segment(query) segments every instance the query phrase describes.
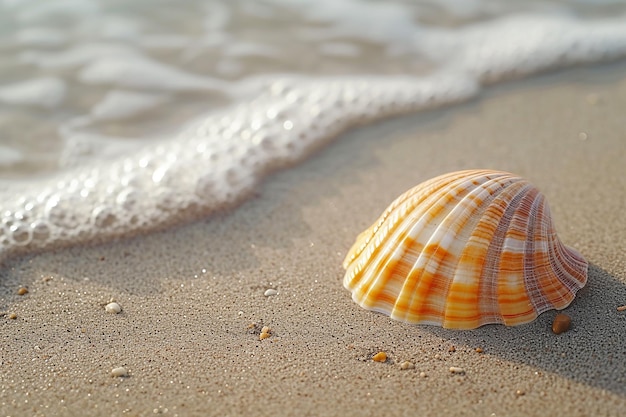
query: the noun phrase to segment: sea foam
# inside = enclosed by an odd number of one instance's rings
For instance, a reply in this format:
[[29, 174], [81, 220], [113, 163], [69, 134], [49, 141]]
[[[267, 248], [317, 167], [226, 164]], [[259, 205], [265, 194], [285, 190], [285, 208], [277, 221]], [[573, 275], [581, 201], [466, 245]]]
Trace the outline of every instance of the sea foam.
[[[447, 27], [419, 24], [400, 12], [404, 5], [376, 3], [381, 7], [360, 11], [362, 19], [388, 18], [386, 25], [379, 25], [367, 36], [387, 48], [390, 61], [400, 56], [405, 63], [419, 57], [419, 70], [390, 75], [351, 70], [349, 74], [305, 74], [252, 71], [244, 59], [276, 59], [276, 44], [258, 49], [253, 42], [229, 41], [227, 24], [233, 12], [254, 14], [255, 18], [272, 20], [258, 10], [246, 12], [223, 9], [206, 22], [206, 32], [221, 31], [217, 41], [225, 50], [220, 59], [228, 59], [246, 70], [239, 79], [218, 79], [219, 64], [212, 71], [192, 73], [146, 56], [140, 46], [147, 41], [137, 38], [137, 46], [107, 43], [100, 53], [90, 42], [58, 51], [19, 51], [16, 58], [51, 73], [45, 78], [0, 85], [6, 102], [17, 105], [61, 106], [66, 94], [64, 81], [52, 76], [70, 67], [85, 86], [95, 84], [109, 88], [104, 96], [95, 95], [86, 112], [57, 125], [61, 137], [60, 168], [50, 173], [0, 180], [0, 257], [20, 249], [25, 250], [104, 239], [152, 229], [207, 214], [244, 198], [270, 172], [298, 161], [352, 127], [390, 116], [448, 105], [475, 97], [486, 84], [533, 74], [544, 70], [626, 57], [626, 17], [616, 17], [588, 20], [562, 14], [502, 14], [490, 19]], [[102, 123], [149, 115], [155, 107], [185, 101], [176, 96], [190, 91], [227, 101], [194, 121], [180, 120], [180, 131], [141, 139], [109, 137], [98, 129]], [[306, 16], [317, 25], [330, 22], [333, 31], [295, 29], [308, 41], [315, 37], [316, 50], [335, 61], [360, 56], [367, 43], [354, 45], [342, 38], [357, 31], [359, 19], [336, 21], [333, 7], [328, 6]], [[170, 39], [188, 39], [163, 35], [167, 46], [186, 48], [179, 56], [191, 59], [210, 47], [205, 34], [190, 42], [171, 43]], [[44, 13], [62, 14], [63, 7], [46, 7], [16, 14], [29, 22], [42, 23]], [[98, 2], [90, 2], [85, 12], [96, 17], [101, 10]], [[49, 92], [47, 100], [36, 100], [33, 89]], [[24, 28], [19, 28], [18, 42], [24, 42]], [[159, 37], [148, 33], [152, 48]], [[22, 155], [17, 149], [11, 155]]]

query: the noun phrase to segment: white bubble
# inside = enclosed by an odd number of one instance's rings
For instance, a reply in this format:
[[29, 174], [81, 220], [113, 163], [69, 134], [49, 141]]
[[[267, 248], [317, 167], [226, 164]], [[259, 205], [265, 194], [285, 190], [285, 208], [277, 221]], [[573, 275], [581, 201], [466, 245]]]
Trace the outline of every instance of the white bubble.
[[155, 195], [156, 207], [164, 211], [168, 211], [175, 212], [183, 201], [178, 193], [172, 190], [163, 188], [159, 190], [157, 194]]
[[52, 196], [45, 205], [45, 216], [51, 224], [64, 229], [73, 229], [77, 227], [81, 221], [77, 212], [80, 206], [80, 202], [76, 195], [71, 193], [63, 193], [63, 194]]
[[213, 174], [210, 172], [208, 172], [198, 178], [194, 191], [197, 196], [201, 199], [205, 201], [214, 201], [216, 192], [216, 183]]
[[98, 206], [93, 209], [91, 217], [94, 225], [99, 228], [105, 228], [110, 227], [117, 222], [117, 218], [115, 214], [112, 209], [108, 206]]
[[133, 188], [124, 188], [117, 196], [116, 199], [117, 204], [127, 211], [134, 211], [137, 207], [139, 203], [140, 199], [140, 192]]
[[40, 242], [45, 242], [49, 238], [51, 233], [50, 228], [45, 222], [40, 220], [34, 222], [30, 225], [32, 232], [33, 240]]
[[166, 165], [162, 165], [155, 169], [152, 175], [152, 181], [156, 183], [160, 183], [166, 175], [168, 170], [170, 169], [170, 166]]
[[9, 232], [12, 240], [15, 244], [21, 246], [25, 245], [31, 242], [32, 236], [32, 231], [29, 225], [22, 223], [18, 223], [13, 225], [9, 228]]

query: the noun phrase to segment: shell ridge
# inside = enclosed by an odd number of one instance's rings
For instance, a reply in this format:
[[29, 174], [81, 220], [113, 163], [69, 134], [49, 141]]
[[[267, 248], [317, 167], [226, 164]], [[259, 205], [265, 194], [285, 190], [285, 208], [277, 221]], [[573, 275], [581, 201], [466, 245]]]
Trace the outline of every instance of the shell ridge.
[[574, 282], [572, 284], [569, 288], [576, 291], [582, 289], [586, 285], [588, 276], [588, 263], [576, 249], [564, 244], [559, 240], [559, 242], [563, 249], [562, 250], [569, 262], [563, 263], [569, 265], [575, 265], [579, 267], [576, 271], [581, 273], [579, 274], [572, 274], [571, 276]]
[[506, 234], [510, 226], [515, 211], [523, 195], [531, 186], [524, 181], [517, 181], [509, 186], [507, 192], [500, 193], [497, 203], [502, 205], [502, 215], [492, 237], [487, 253], [486, 260], [480, 273], [481, 278], [480, 283], [481, 316], [480, 325], [491, 323], [503, 323], [504, 320], [502, 316], [497, 289], [499, 282], [499, 271], [501, 263], [499, 253], [503, 250]]
[[555, 308], [559, 310], [565, 308], [573, 301], [575, 294], [584, 284], [581, 285], [577, 277], [581, 276], [582, 280], [586, 282], [586, 273], [587, 263], [583, 260], [582, 264], [578, 263], [571, 256], [570, 248], [562, 244], [556, 233], [556, 229], [551, 219], [550, 210], [547, 202], [543, 207], [544, 212], [543, 219], [544, 234], [548, 237], [548, 252], [544, 261], [545, 265], [545, 285], [550, 291], [547, 296], [551, 305], [540, 312]]
[[[357, 265], [369, 263], [368, 271], [363, 271], [363, 268], [357, 268], [351, 279], [353, 281], [360, 277], [358, 291], [360, 300], [359, 304], [371, 310], [374, 306], [365, 302], [369, 299], [385, 302], [379, 299], [380, 292], [394, 275], [397, 263], [407, 251], [411, 249], [411, 245], [406, 244], [407, 240], [416, 240], [414, 230], [420, 230], [419, 226], [427, 222], [423, 219], [428, 213], [430, 208], [437, 203], [440, 190], [449, 184], [449, 176], [445, 176], [440, 182], [433, 181], [429, 183], [429, 192], [425, 192], [420, 186], [416, 187], [403, 195], [411, 194], [414, 198], [404, 200], [405, 204], [395, 206], [393, 211], [386, 215], [386, 221], [373, 236], [368, 244], [368, 248], [356, 259]], [[385, 242], [400, 242], [398, 247], [407, 249], [402, 252], [385, 250]], [[414, 213], [417, 205], [424, 205], [419, 213]], [[349, 283], [344, 283], [345, 287], [353, 286]], [[402, 293], [399, 287], [396, 296]], [[403, 221], [397, 220], [404, 217]], [[384, 311], [384, 307], [378, 307]], [[393, 311], [392, 307], [387, 309]], [[409, 227], [412, 223], [413, 227]]]
[[368, 280], [361, 279], [366, 272], [364, 268], [368, 262], [373, 263], [375, 260], [377, 265], [382, 262], [378, 259], [379, 255], [387, 258], [390, 256], [389, 252], [385, 252], [384, 238], [393, 231], [397, 224], [400, 217], [397, 213], [393, 212], [386, 216], [385, 222], [376, 227], [376, 233], [371, 232], [372, 228], [366, 230], [366, 235], [359, 235], [360, 239], [367, 237], [362, 249], [359, 249], [359, 256], [354, 256], [352, 260], [348, 262], [349, 255], [345, 258], [348, 265], [347, 269], [351, 273], [346, 275], [346, 278], [350, 277], [350, 280], [344, 280], [344, 285], [347, 288], [352, 288], [354, 282], [360, 283], [361, 292], [367, 292], [369, 285], [364, 289], [365, 284], [369, 284]]
[[[432, 289], [434, 277], [428, 269], [431, 262], [435, 256], [443, 250], [441, 245], [432, 245], [433, 240], [438, 238], [447, 225], [450, 214], [438, 209], [437, 214], [444, 216], [438, 224], [432, 229], [418, 223], [414, 224], [414, 229], [420, 229], [421, 233], [416, 237], [419, 242], [420, 237], [425, 239], [421, 251], [404, 280], [404, 284], [400, 291], [403, 297], [398, 297], [395, 304], [392, 317], [404, 321], [427, 320], [440, 324], [441, 319], [429, 318], [435, 311], [431, 308], [433, 303], [429, 306], [422, 301], [428, 297]], [[444, 189], [451, 189], [456, 192], [443, 193], [430, 207], [447, 207], [451, 205], [455, 207], [469, 194], [469, 187], [465, 184], [476, 176], [469, 179], [456, 176], [454, 182], [448, 183]], [[429, 222], [434, 224], [436, 219], [430, 218]], [[432, 248], [436, 248], [434, 252], [429, 252]], [[419, 222], [427, 220], [422, 217]], [[432, 279], [424, 280], [425, 276]]]
[[[406, 204], [396, 208], [387, 218], [387, 223], [383, 225], [374, 236], [369, 245], [368, 252], [361, 256], [357, 261], [362, 262], [369, 261], [371, 271], [362, 277], [362, 282], [369, 284], [362, 289], [363, 297], [377, 297], [376, 292], [372, 293], [373, 289], [383, 286], [393, 274], [398, 260], [410, 249], [410, 245], [404, 244], [400, 244], [394, 251], [384, 250], [390, 241], [396, 241], [405, 242], [410, 238], [410, 234], [404, 232], [406, 226], [415, 221], [415, 216], [406, 215], [409, 209]], [[384, 271], [388, 271], [385, 277], [381, 275]], [[428, 196], [420, 202], [425, 203]], [[402, 217], [405, 220], [399, 221]], [[409, 207], [413, 207], [413, 202]]]
[[551, 304], [542, 285], [540, 274], [545, 266], [537, 262], [538, 258], [537, 252], [539, 251], [541, 255], [545, 254], [544, 247], [549, 250], [549, 242], [545, 242], [540, 249], [536, 243], [537, 238], [535, 235], [535, 231], [538, 226], [540, 230], [539, 237], [548, 235], [549, 226], [545, 220], [544, 213], [545, 200], [542, 194], [537, 192], [529, 214], [529, 220], [527, 223], [527, 233], [526, 246], [524, 250], [524, 274], [525, 286], [529, 299], [532, 303], [538, 315], [551, 308]]
[[[413, 287], [420, 282], [424, 269], [422, 265], [426, 260], [423, 255], [428, 242], [429, 231], [426, 227], [433, 219], [428, 217], [429, 210], [425, 210], [419, 216], [419, 220], [415, 222], [409, 230], [407, 234], [415, 243], [420, 249], [414, 261], [410, 263], [410, 267], [403, 278], [403, 283], [399, 290], [399, 296], [394, 304], [391, 315], [399, 320], [407, 321], [406, 316], [410, 309], [410, 298], [407, 296], [414, 293], [413, 288], [407, 289], [407, 287]], [[441, 204], [441, 200], [451, 197], [446, 195], [442, 196], [434, 193], [431, 195], [433, 199], [429, 208]]]
[[551, 282], [551, 289], [553, 290], [554, 294], [551, 301], [554, 309], [560, 310], [568, 306], [573, 301], [575, 292], [579, 289], [576, 287], [570, 289], [566, 283], [571, 283], [570, 277], [570, 273], [563, 268], [563, 262], [560, 261], [563, 245], [559, 242], [558, 239], [551, 239], [550, 251], [552, 256], [548, 258], [554, 262], [549, 264], [550, 270], [554, 276], [546, 275]]
[[[372, 237], [364, 251], [352, 264], [357, 266], [352, 280], [358, 279], [359, 285], [358, 292], [360, 299], [359, 304], [368, 309], [374, 309], [374, 305], [367, 304], [366, 300], [370, 299], [385, 302], [379, 298], [381, 289], [393, 278], [397, 263], [411, 246], [403, 243], [394, 250], [385, 250], [391, 241], [406, 241], [410, 236], [403, 231], [415, 220], [413, 216], [406, 215], [410, 208], [416, 204], [411, 201], [404, 205], [396, 207], [394, 211], [389, 213], [384, 223]], [[423, 203], [427, 201], [428, 195], [424, 195], [423, 199], [418, 195], [417, 199]], [[364, 271], [361, 266], [368, 263], [368, 270]], [[385, 307], [377, 306], [378, 311], [385, 311]]]
[[[436, 184], [439, 179], [448, 176], [444, 175], [439, 177], [434, 178], [408, 190], [397, 198], [376, 221], [374, 224], [359, 235], [355, 243], [348, 252], [344, 261], [343, 265], [345, 269], [362, 255], [365, 250], [370, 244], [373, 237], [379, 235], [381, 240], [394, 232], [395, 227], [399, 226], [397, 219], [405, 216], [407, 212], [411, 212], [414, 208], [423, 202], [431, 195], [435, 193], [438, 189]], [[390, 222], [392, 223], [385, 228], [382, 227]], [[398, 210], [402, 211], [398, 216]], [[445, 183], [438, 188], [445, 186]]]
[[[554, 308], [562, 309], [568, 306], [573, 300], [577, 291], [581, 289], [585, 284], [587, 279], [587, 273], [588, 263], [585, 261], [581, 263], [577, 262], [577, 259], [572, 257], [570, 248], [563, 244], [555, 233], [552, 238], [556, 241], [553, 246], [554, 250], [553, 258], [556, 264], [552, 269], [559, 282], [564, 288], [560, 303]], [[574, 269], [572, 265], [579, 267]]]
[[[459, 239], [458, 233], [451, 234], [449, 231], [452, 225], [458, 230], [463, 228], [464, 224], [458, 224], [458, 218], [464, 218], [470, 220], [469, 216], [463, 216], [458, 214], [467, 212], [469, 202], [489, 184], [495, 184], [496, 188], [501, 187], [503, 173], [491, 171], [486, 173], [480, 172], [470, 176], [460, 177], [460, 180], [452, 184], [453, 190], [448, 192], [452, 197], [445, 202], [445, 207], [452, 206], [442, 221], [428, 235], [428, 240], [425, 244], [422, 255], [425, 260], [420, 263], [416, 263], [405, 283], [402, 292], [411, 294], [410, 302], [400, 309], [404, 313], [403, 315], [396, 313], [395, 318], [413, 322], [417, 320], [433, 322], [440, 324], [444, 321], [445, 301], [451, 281], [438, 276], [439, 269], [442, 265], [451, 270], [450, 263], [455, 267], [458, 261], [454, 259], [455, 248], [449, 248], [448, 242], [454, 243], [454, 239]], [[437, 299], [432, 296], [433, 292], [443, 294]], [[443, 281], [443, 287], [439, 286], [440, 281]], [[475, 209], [485, 210], [482, 206]], [[418, 280], [414, 275], [420, 276]], [[428, 304], [423, 300], [429, 300]], [[447, 242], [442, 241], [447, 238]], [[443, 199], [437, 202], [441, 203]], [[479, 213], [476, 217], [480, 217]]]
[[474, 212], [476, 219], [467, 230], [466, 236], [463, 240], [464, 245], [455, 263], [451, 280], [442, 316], [444, 328], [459, 328], [478, 327], [481, 315], [480, 301], [480, 287], [481, 275], [490, 241], [497, 226], [493, 221], [491, 214], [498, 206], [496, 202], [501, 197], [502, 189], [513, 184], [516, 179], [509, 177], [498, 177], [483, 183], [478, 198], [483, 209], [480, 213]]
[[[434, 238], [439, 242], [436, 253], [429, 257], [429, 261], [425, 268], [428, 272], [428, 267], [434, 264], [434, 269], [430, 267], [432, 271], [433, 281], [443, 281], [443, 287], [431, 284], [421, 298], [432, 300], [438, 303], [439, 310], [438, 314], [440, 322], [447, 328], [446, 313], [454, 305], [451, 301], [452, 296], [450, 290], [457, 279], [456, 273], [463, 251], [474, 229], [488, 207], [487, 201], [492, 200], [502, 186], [502, 182], [507, 180], [501, 177], [491, 178], [486, 177], [485, 181], [478, 185], [474, 181], [467, 181], [461, 185], [468, 191], [455, 205], [449, 212]], [[444, 252], [444, 257], [433, 256], [438, 252]], [[439, 300], [434, 297], [436, 293], [440, 293]]]
[[500, 263], [500, 273], [498, 279], [497, 292], [501, 315], [506, 325], [514, 325], [534, 319], [537, 315], [534, 309], [527, 290], [524, 286], [525, 282], [524, 263], [524, 250], [527, 239], [527, 218], [538, 190], [528, 182], [516, 205], [516, 210], [512, 213], [512, 217], [506, 232]]
[[[461, 323], [449, 317], [446, 327], [451, 328], [474, 328], [490, 323], [502, 323], [497, 294], [495, 290], [498, 282], [498, 276], [497, 272], [500, 266], [500, 258], [496, 254], [502, 250], [505, 241], [504, 236], [509, 227], [512, 214], [520, 197], [516, 195], [525, 190], [527, 186], [521, 178], [508, 174], [507, 178], [500, 179], [500, 187], [483, 214], [484, 219], [482, 226], [486, 225], [487, 218], [491, 216], [498, 216], [499, 218], [495, 226], [488, 230], [489, 236], [489, 243], [485, 252], [482, 263], [477, 270], [478, 284], [477, 289], [479, 304], [476, 308], [479, 316], [476, 322]], [[472, 232], [474, 236], [476, 229]]]
[[554, 225], [551, 228], [552, 232], [551, 237], [555, 242], [555, 252], [556, 260], [561, 268], [567, 272], [567, 280], [561, 280], [562, 283], [575, 293], [587, 283], [588, 263], [576, 250], [562, 243], [558, 237]]
[[[542, 234], [547, 237], [546, 252], [535, 253], [535, 266], [539, 271], [543, 272], [539, 278], [542, 291], [547, 301], [547, 305], [537, 307], [538, 315], [552, 308], [563, 309], [570, 301], [565, 301], [569, 294], [567, 290], [562, 288], [563, 280], [558, 276], [560, 273], [559, 269], [560, 263], [559, 259], [560, 243], [555, 233], [554, 226], [550, 219], [550, 211], [547, 204], [542, 207], [541, 220]], [[541, 262], [536, 262], [539, 255], [545, 255], [541, 258]], [[565, 306], [562, 302], [566, 302]], [[556, 261], [556, 264], [551, 263]]]

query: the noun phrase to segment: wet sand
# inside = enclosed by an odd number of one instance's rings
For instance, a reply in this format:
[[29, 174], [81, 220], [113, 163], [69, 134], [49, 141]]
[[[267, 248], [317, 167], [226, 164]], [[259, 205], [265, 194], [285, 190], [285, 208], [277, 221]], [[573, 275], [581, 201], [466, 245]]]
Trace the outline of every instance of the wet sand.
[[[162, 232], [96, 246], [72, 248], [3, 261], [0, 271], [0, 309], [18, 318], [0, 317], [0, 415], [343, 415], [474, 415], [478, 416], [619, 415], [626, 407], [626, 312], [616, 308], [626, 304], [626, 129], [624, 123], [626, 92], [624, 64], [556, 73], [491, 89], [478, 100], [451, 108], [398, 118], [350, 131], [297, 167], [274, 174], [258, 187], [257, 194], [233, 210]], [[512, 328], [492, 324], [470, 332], [403, 324], [356, 306], [342, 285], [342, 260], [357, 234], [370, 225], [397, 195], [423, 180], [448, 171], [478, 167], [508, 170], [528, 178], [546, 194], [562, 241], [583, 253], [590, 263], [589, 283], [565, 311], [573, 318], [572, 330], [557, 336], [549, 330], [556, 311], [545, 312], [533, 323]], [[104, 307], [113, 298], [123, 307], [121, 314], [108, 314]], [[388, 361], [380, 364], [370, 359], [379, 350], [387, 353]], [[111, 377], [112, 368], [125, 367], [128, 377]], [[258, 340], [263, 326], [271, 328], [270, 338]], [[404, 360], [415, 364], [414, 369], [401, 370]], [[19, 286], [28, 286], [29, 293], [17, 296]], [[464, 368], [463, 374], [450, 374], [450, 367]], [[278, 295], [263, 295], [271, 287]]]

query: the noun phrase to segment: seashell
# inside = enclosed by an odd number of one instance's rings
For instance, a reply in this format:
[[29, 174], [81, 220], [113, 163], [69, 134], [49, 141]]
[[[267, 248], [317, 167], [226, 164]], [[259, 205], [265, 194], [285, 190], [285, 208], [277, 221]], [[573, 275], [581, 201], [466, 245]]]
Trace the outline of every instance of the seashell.
[[344, 286], [351, 291], [353, 300], [366, 309], [383, 313], [403, 322], [437, 325], [454, 329], [472, 329], [489, 323], [499, 323], [511, 326], [533, 321], [542, 312], [552, 309], [560, 310], [569, 305], [577, 291], [586, 284], [588, 263], [577, 251], [562, 244], [557, 236], [545, 197], [527, 180], [510, 173], [486, 170], [469, 170], [446, 174], [427, 181], [407, 191], [394, 201], [371, 227], [360, 234], [344, 260]]

